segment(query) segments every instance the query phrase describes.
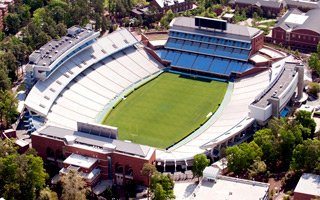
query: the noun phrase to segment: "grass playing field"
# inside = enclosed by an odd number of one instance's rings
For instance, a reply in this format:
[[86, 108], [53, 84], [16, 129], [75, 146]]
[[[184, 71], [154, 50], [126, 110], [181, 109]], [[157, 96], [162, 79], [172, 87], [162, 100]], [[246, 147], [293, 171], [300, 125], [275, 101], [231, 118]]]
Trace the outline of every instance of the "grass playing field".
[[119, 127], [119, 138], [122, 140], [129, 140], [136, 143], [148, 145], [160, 148], [165, 148], [173, 144], [189, 134], [201, 125], [207, 119], [207, 115], [211, 112], [215, 112], [224, 97], [226, 90], [228, 84], [223, 82], [207, 80], [197, 80], [187, 77], [171, 73], [163, 73], [158, 77], [132, 93], [124, 100], [117, 105], [109, 114], [105, 119], [104, 124]]

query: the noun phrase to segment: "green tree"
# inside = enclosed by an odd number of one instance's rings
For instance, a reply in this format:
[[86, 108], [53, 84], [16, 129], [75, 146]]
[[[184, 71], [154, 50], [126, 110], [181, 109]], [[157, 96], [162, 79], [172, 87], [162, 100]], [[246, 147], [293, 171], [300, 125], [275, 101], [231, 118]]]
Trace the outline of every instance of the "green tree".
[[[316, 127], [316, 123], [312, 117], [311, 118], [312, 112], [302, 111], [303, 110], [296, 112], [295, 117], [296, 120], [305, 128], [309, 129], [309, 131], [307, 130], [303, 131], [303, 138], [304, 140], [308, 138], [313, 138]], [[311, 134], [308, 134], [309, 133]]]
[[273, 134], [271, 129], [269, 129], [265, 128], [258, 131], [254, 134], [254, 141], [261, 149], [263, 153], [262, 159], [266, 161], [268, 164], [272, 164], [273, 165], [276, 163], [279, 156], [279, 150], [278, 152], [279, 147], [278, 143], [275, 142], [276, 138], [275, 140], [274, 134]]
[[42, 0], [25, 0], [23, 1], [26, 5], [30, 6], [31, 10], [31, 11], [35, 11], [35, 10], [44, 6], [44, 2], [46, 1]]
[[[165, 199], [174, 199], [175, 197], [173, 193], [174, 183], [172, 179], [169, 175], [164, 175], [158, 172], [154, 174], [151, 179], [151, 190], [155, 199], [163, 199], [162, 196]], [[157, 188], [160, 189], [158, 186], [161, 185], [161, 193], [157, 194]]]
[[63, 10], [63, 8], [59, 6], [57, 6], [53, 7], [50, 11], [50, 15], [55, 22], [55, 23], [59, 24], [58, 23], [64, 22], [65, 16], [66, 18], [66, 12], [64, 8]]
[[152, 199], [155, 200], [165, 200], [167, 199], [165, 193], [165, 192], [161, 184], [157, 183], [155, 188], [154, 195]]
[[0, 140], [0, 158], [3, 158], [9, 155], [13, 154], [17, 152], [17, 149], [13, 141], [8, 139], [4, 139], [6, 140]]
[[8, 76], [12, 81], [16, 81], [17, 79], [17, 72], [18, 66], [16, 58], [12, 52], [10, 51], [6, 52], [2, 52], [4, 53], [0, 54], [0, 62], [4, 64], [8, 70]]
[[15, 13], [18, 14], [21, 24], [21, 26], [26, 26], [27, 24], [30, 20], [31, 19], [30, 8], [28, 5], [19, 5], [19, 4], [16, 6]]
[[194, 156], [193, 164], [192, 169], [193, 175], [196, 177], [198, 177], [198, 181], [201, 179], [199, 178], [203, 176], [203, 170], [208, 166], [210, 162], [207, 158], [205, 154], [198, 154]]
[[103, 16], [102, 18], [101, 25], [101, 32], [103, 33], [107, 32], [110, 28], [111, 27], [111, 23], [109, 19], [107, 17]]
[[309, 67], [313, 70], [318, 74], [320, 74], [320, 63], [319, 59], [318, 54], [314, 53], [313, 52], [309, 58], [308, 63]]
[[66, 35], [67, 33], [67, 28], [65, 24], [61, 23], [59, 23], [58, 25], [57, 23], [56, 30], [56, 31], [59, 37], [60, 36], [61, 37]]
[[33, 155], [21, 155], [14, 153], [4, 157], [0, 157], [0, 192], [5, 199], [35, 199], [38, 192], [44, 187], [46, 178], [48, 177], [43, 167], [43, 162], [41, 158]]
[[6, 90], [2, 91], [0, 91], [0, 121], [2, 125], [6, 128], [10, 126], [12, 123], [16, 121], [16, 118], [18, 114], [17, 109], [17, 101], [14, 96], [10, 91]]
[[295, 170], [304, 170], [309, 171], [320, 172], [320, 141], [316, 139], [313, 140], [309, 139], [303, 142], [303, 143], [296, 146], [293, 152], [292, 159], [291, 163], [290, 164], [291, 168]]
[[18, 31], [20, 27], [20, 24], [21, 22], [19, 17], [18, 14], [13, 13], [9, 13], [5, 18], [5, 23], [8, 33], [12, 34], [16, 34]]
[[41, 7], [34, 11], [32, 19], [33, 23], [39, 27], [41, 27], [41, 26], [44, 22], [47, 17], [48, 14], [46, 9]]
[[318, 94], [320, 91], [320, 87], [319, 83], [314, 82], [310, 82], [308, 85], [309, 90], [308, 88], [309, 93], [314, 94], [312, 95], [318, 96]]
[[46, 187], [48, 188], [45, 188], [41, 190], [38, 198], [36, 199], [39, 200], [58, 200], [58, 196], [56, 192], [51, 191], [50, 188]]
[[267, 166], [264, 161], [259, 160], [255, 160], [253, 164], [250, 167], [249, 172], [249, 176], [252, 178], [257, 176], [261, 174], [264, 174], [267, 170]]
[[0, 91], [6, 90], [10, 89], [11, 85], [11, 82], [8, 76], [8, 73], [6, 67], [0, 66]]
[[69, 173], [61, 177], [62, 186], [63, 190], [62, 189], [62, 194], [61, 198], [64, 200], [68, 200], [72, 199], [77, 200], [86, 200], [86, 196], [89, 191], [90, 191], [86, 183], [83, 178], [82, 178], [78, 172], [71, 170]]
[[161, 18], [160, 23], [162, 27], [167, 28], [168, 28], [170, 23], [173, 19], [175, 16], [175, 15], [171, 9], [167, 11], [165, 15]]
[[243, 143], [239, 145], [230, 147], [227, 148], [226, 151], [228, 163], [228, 169], [236, 173], [239, 173], [249, 168], [249, 166], [253, 164], [255, 160], [260, 160], [263, 154], [261, 148], [253, 141], [254, 142], [247, 143]]
[[142, 176], [146, 176], [148, 180], [148, 199], [150, 195], [149, 189], [150, 191], [151, 178], [157, 171], [156, 167], [150, 163], [145, 163], [143, 166], [143, 167], [141, 172]]

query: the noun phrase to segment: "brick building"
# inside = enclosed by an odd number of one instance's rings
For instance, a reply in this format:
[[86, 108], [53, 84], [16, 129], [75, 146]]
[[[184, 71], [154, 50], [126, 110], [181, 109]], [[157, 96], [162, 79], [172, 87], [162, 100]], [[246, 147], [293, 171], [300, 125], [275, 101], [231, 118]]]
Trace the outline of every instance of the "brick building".
[[6, 15], [8, 14], [9, 6], [10, 5], [14, 4], [14, 0], [0, 0], [0, 31], [3, 31], [4, 29], [4, 20]]
[[193, 7], [193, 1], [191, 0], [151, 0], [150, 2], [150, 6], [152, 6], [156, 7], [159, 11], [160, 13], [164, 13], [169, 10], [171, 9], [174, 13], [179, 12], [181, 12], [192, 9]]
[[77, 170], [89, 185], [93, 186], [101, 180], [113, 180], [114, 184], [122, 185], [133, 181], [138, 184], [147, 184], [147, 178], [141, 175], [141, 169], [145, 163], [153, 163], [155, 160], [155, 150], [154, 148], [125, 141], [116, 140], [117, 134], [115, 128], [101, 125], [92, 124], [78, 123], [78, 130], [76, 131], [49, 125], [43, 127], [31, 134], [32, 146], [45, 161], [52, 161], [56, 163], [61, 167], [60, 174], [68, 173], [69, 170]]
[[234, 8], [239, 7], [240, 9], [247, 8], [250, 13], [252, 14], [255, 12], [259, 14], [260, 15], [268, 17], [275, 17], [279, 15], [284, 7], [284, 5], [282, 1], [274, 0], [231, 0], [227, 3], [230, 5]]
[[320, 198], [320, 175], [310, 174], [306, 173], [301, 176], [299, 181], [294, 191], [294, 200], [310, 200], [318, 198]]
[[278, 22], [272, 31], [272, 42], [276, 44], [280, 44], [287, 47], [291, 47], [291, 49], [297, 49], [304, 52], [316, 51], [317, 44], [319, 43], [320, 33], [320, 25], [319, 23], [320, 9], [311, 10], [305, 13], [297, 9], [294, 9], [287, 12]]
[[285, 0], [286, 6], [288, 9], [292, 9], [296, 8], [302, 11], [306, 12], [313, 9], [319, 9], [320, 7], [320, 1], [318, 0]]

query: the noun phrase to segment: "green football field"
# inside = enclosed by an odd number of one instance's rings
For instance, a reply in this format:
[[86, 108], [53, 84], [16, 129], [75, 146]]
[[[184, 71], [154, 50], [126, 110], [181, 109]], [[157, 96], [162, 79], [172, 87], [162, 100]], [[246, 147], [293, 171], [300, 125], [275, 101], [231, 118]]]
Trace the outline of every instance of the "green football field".
[[104, 120], [104, 124], [119, 127], [119, 139], [124, 140], [129, 140], [133, 142], [160, 148], [165, 148], [177, 142], [200, 126], [203, 122], [207, 120], [207, 115], [211, 112], [215, 112], [224, 97], [226, 90], [228, 84], [223, 82], [199, 79], [195, 79], [171, 73], [163, 73], [158, 77], [138, 89], [132, 93], [124, 100], [119, 103], [108, 115]]

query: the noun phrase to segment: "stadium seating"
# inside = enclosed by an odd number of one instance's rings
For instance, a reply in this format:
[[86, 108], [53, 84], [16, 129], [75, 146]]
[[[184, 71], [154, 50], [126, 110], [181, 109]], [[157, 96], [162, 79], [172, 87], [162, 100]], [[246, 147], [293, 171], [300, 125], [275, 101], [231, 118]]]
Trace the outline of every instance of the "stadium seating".
[[199, 55], [195, 61], [192, 67], [192, 69], [197, 70], [206, 71], [204, 72], [209, 71], [211, 64], [213, 60], [213, 58], [209, 56], [205, 56]]
[[233, 73], [242, 73], [249, 70], [253, 67], [248, 61], [251, 47], [251, 41], [238, 40], [232, 39], [227, 39], [217, 35], [204, 35], [181, 32], [172, 29], [169, 33], [169, 38], [164, 49], [157, 51], [158, 55], [164, 60], [171, 62], [171, 66], [195, 70], [227, 76], [229, 76]]
[[[247, 61], [249, 56], [249, 50], [242, 49], [238, 47], [237, 48], [227, 46], [224, 46], [224, 40], [222, 39], [215, 39], [217, 38], [212, 39], [212, 40], [214, 44], [205, 43], [201, 42], [197, 42], [188, 40], [177, 39], [173, 38], [169, 38], [166, 44], [166, 49], [178, 50], [188, 52], [196, 53], [201, 54], [210, 55], [223, 58], [233, 59], [238, 60]], [[230, 44], [233, 42], [229, 42]], [[241, 46], [240, 43], [239, 46]]]
[[73, 56], [68, 58], [58, 69], [54, 71], [50, 77], [44, 81], [38, 81], [29, 93], [29, 94], [25, 102], [26, 107], [34, 111], [43, 116], [46, 116], [55, 100], [68, 84], [76, 77], [88, 68], [97, 63], [103, 59], [114, 53], [130, 46], [134, 45], [137, 41], [132, 34], [125, 29], [122, 29], [118, 31], [101, 38], [95, 42], [92, 46]]
[[196, 54], [186, 53], [182, 52], [176, 64], [176, 66], [179, 66], [185, 68], [191, 68], [197, 57], [197, 55]]
[[251, 46], [250, 42], [238, 41], [227, 39], [222, 38], [214, 36], [203, 36], [186, 33], [179, 32], [175, 31], [170, 31], [169, 35], [170, 37], [171, 38], [188, 40], [193, 41], [204, 42], [214, 44], [218, 44], [222, 46], [226, 46], [244, 49], [250, 50]]
[[[172, 66], [182, 68], [195, 70], [199, 70], [204, 72], [213, 73], [226, 76], [230, 76], [232, 72], [235, 73], [242, 73], [253, 68], [251, 64], [241, 61], [228, 59], [222, 57], [218, 57], [193, 53], [186, 52], [175, 50], [168, 50], [162, 49], [157, 52], [160, 57], [164, 60], [170, 61]], [[217, 51], [227, 52], [231, 53], [231, 48], [227, 47], [222, 47], [218, 46]]]
[[83, 120], [93, 122], [101, 110], [103, 110], [104, 106], [119, 95], [124, 90], [140, 80], [162, 69], [162, 66], [148, 55], [142, 48], [130, 47], [113, 55], [91, 66], [75, 78], [61, 93], [51, 108], [47, 116], [48, 122], [54, 124], [73, 129], [76, 127], [76, 121]]

